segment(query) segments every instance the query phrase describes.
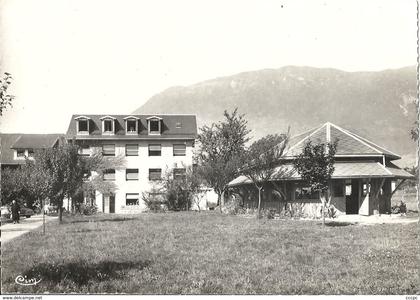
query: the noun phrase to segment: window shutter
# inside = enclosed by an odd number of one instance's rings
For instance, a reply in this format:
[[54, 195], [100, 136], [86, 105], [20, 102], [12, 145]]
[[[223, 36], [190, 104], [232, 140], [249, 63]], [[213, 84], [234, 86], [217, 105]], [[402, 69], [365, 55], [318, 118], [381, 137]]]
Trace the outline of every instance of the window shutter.
[[127, 193], [126, 196], [126, 205], [138, 205], [139, 203], [139, 194], [137, 193]]
[[89, 156], [90, 154], [90, 147], [88, 146], [81, 146], [80, 151], [79, 149], [79, 153], [80, 155]]
[[160, 180], [161, 178], [161, 169], [149, 169], [149, 180]]
[[126, 147], [126, 156], [138, 156], [138, 144], [127, 144]]
[[126, 172], [126, 180], [138, 180], [138, 169], [127, 169]]
[[161, 151], [161, 145], [149, 145], [149, 150], [152, 151]]
[[104, 144], [103, 147], [103, 155], [108, 156], [114, 156], [115, 154], [115, 144]]
[[176, 156], [185, 156], [186, 154], [186, 145], [184, 144], [174, 144], [173, 147], [173, 155]]
[[184, 168], [177, 168], [173, 169], [173, 175], [175, 180], [185, 180], [186, 178], [186, 169]]
[[161, 156], [161, 145], [159, 144], [153, 144], [149, 145], [149, 156]]
[[106, 170], [103, 175], [104, 175], [104, 180], [107, 181], [114, 181], [115, 179], [115, 170], [111, 169], [107, 170]]

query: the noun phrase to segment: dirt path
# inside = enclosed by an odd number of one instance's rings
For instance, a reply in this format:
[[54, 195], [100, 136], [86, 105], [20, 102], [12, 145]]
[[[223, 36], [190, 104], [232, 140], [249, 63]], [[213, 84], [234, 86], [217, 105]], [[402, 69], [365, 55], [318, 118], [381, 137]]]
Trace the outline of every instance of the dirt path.
[[[21, 218], [20, 223], [16, 224], [11, 223], [2, 223], [1, 230], [1, 243], [3, 244], [8, 242], [13, 239], [39, 227], [43, 225], [43, 220], [42, 215], [36, 215], [29, 218]], [[53, 220], [58, 218], [56, 217], [45, 216], [46, 222]]]
[[333, 220], [340, 222], [348, 222], [357, 223], [363, 225], [384, 224], [395, 223], [406, 224], [410, 223], [419, 222], [419, 218], [418, 214], [416, 215], [408, 216], [396, 214], [389, 215], [373, 215], [369, 216], [353, 215], [344, 215], [338, 216], [338, 218]]

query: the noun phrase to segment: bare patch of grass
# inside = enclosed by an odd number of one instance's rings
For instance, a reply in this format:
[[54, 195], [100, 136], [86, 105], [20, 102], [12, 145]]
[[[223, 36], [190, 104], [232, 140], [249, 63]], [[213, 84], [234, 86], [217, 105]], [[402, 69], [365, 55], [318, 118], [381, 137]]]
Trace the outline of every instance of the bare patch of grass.
[[151, 261], [130, 261], [126, 262], [102, 261], [99, 263], [91, 263], [87, 261], [75, 261], [77, 262], [57, 263], [45, 263], [37, 264], [24, 272], [23, 276], [27, 278], [41, 278], [47, 284], [59, 284], [66, 281], [76, 284], [80, 286], [90, 283], [98, 282], [115, 278], [124, 278], [124, 271], [132, 269], [141, 270], [149, 265]]

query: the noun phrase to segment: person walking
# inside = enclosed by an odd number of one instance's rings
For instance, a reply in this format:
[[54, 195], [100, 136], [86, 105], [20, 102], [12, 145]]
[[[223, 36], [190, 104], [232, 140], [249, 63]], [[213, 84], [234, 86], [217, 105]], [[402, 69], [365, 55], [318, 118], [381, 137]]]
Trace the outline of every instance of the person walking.
[[20, 207], [16, 200], [13, 200], [11, 206], [12, 219], [14, 224], [17, 222], [18, 224], [19, 222]]

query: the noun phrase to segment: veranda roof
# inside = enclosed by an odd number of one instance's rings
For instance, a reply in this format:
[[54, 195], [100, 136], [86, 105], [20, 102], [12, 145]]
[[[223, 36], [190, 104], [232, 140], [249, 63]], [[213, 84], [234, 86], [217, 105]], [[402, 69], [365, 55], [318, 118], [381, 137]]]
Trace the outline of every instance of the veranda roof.
[[[399, 168], [393, 164], [385, 167], [385, 166], [378, 162], [371, 161], [359, 162], [353, 162], [336, 162], [334, 165], [335, 169], [331, 179], [363, 178], [387, 178], [402, 179], [413, 178], [413, 175]], [[293, 164], [285, 164], [276, 168], [271, 180], [271, 181], [284, 180], [300, 180], [301, 178], [296, 169], [294, 169]], [[242, 175], [231, 181], [228, 186], [232, 187], [240, 185], [253, 183], [250, 179]]]

